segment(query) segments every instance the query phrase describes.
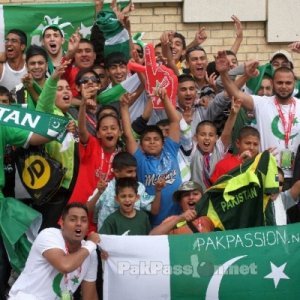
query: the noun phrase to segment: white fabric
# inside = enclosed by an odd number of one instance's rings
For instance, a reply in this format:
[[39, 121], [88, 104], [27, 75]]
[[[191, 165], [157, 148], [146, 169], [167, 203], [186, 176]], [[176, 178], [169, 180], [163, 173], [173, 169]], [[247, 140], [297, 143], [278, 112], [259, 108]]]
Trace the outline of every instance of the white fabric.
[[[101, 248], [109, 253], [109, 257], [105, 262], [104, 271], [104, 287], [103, 294], [104, 300], [115, 300], [119, 299], [126, 300], [141, 299], [145, 300], [170, 299], [170, 276], [163, 275], [161, 270], [162, 266], [170, 266], [169, 249], [168, 236], [153, 236], [150, 238], [147, 236], [117, 236], [101, 235]], [[145, 257], [151, 268], [144, 268], [145, 262]], [[149, 269], [153, 276], [145, 276]], [[156, 259], [159, 252], [159, 263]], [[121, 295], [120, 291], [127, 291]]]
[[[24, 269], [20, 276], [12, 287], [10, 293], [9, 292], [10, 299], [21, 299], [16, 297], [19, 297], [20, 293], [31, 295], [32, 298], [27, 298], [23, 297], [22, 299], [49, 300], [55, 300], [60, 299], [56, 291], [63, 290], [70, 290], [74, 293], [82, 280], [89, 281], [95, 281], [97, 274], [97, 257], [95, 251], [85, 259], [81, 267], [74, 271], [67, 274], [67, 285], [65, 282], [65, 278], [61, 273], [61, 281], [59, 278], [60, 273], [50, 264], [43, 255], [44, 252], [50, 249], [60, 249], [67, 253], [64, 239], [60, 230], [55, 228], [49, 228], [42, 231], [34, 242]], [[75, 276], [79, 276], [78, 283], [74, 283], [72, 280]], [[83, 246], [86, 242], [82, 241]]]
[[275, 213], [275, 219], [276, 225], [286, 225], [287, 223], [287, 217], [286, 213], [282, 200], [281, 194], [280, 193], [274, 202], [273, 202]]
[[17, 71], [12, 69], [6, 61], [3, 65], [3, 69], [1, 78], [0, 79], [0, 85], [4, 86], [10, 91], [15, 88], [15, 86], [22, 82], [21, 81], [21, 80], [27, 73], [25, 62], [22, 69]]
[[[274, 96], [270, 97], [264, 96], [265, 97], [256, 96], [252, 96], [254, 101], [255, 114], [257, 120], [257, 124], [255, 127], [259, 130], [261, 137], [261, 150], [263, 151], [271, 147], [276, 147], [277, 154], [276, 157], [277, 162], [280, 166], [280, 152], [285, 149], [285, 144], [284, 139], [279, 138], [276, 134], [277, 130], [282, 134], [284, 134], [284, 130], [281, 121], [275, 122], [274, 119], [278, 114], [278, 112], [274, 102]], [[294, 98], [296, 102], [296, 106], [295, 119], [297, 120], [292, 127], [290, 136], [294, 136], [292, 139], [290, 138], [288, 146], [289, 150], [290, 150], [296, 154], [297, 149], [300, 142], [300, 99]], [[286, 121], [288, 121], [289, 105], [280, 105], [280, 106], [285, 117]], [[288, 170], [284, 170], [285, 177], [292, 177], [292, 172]]]

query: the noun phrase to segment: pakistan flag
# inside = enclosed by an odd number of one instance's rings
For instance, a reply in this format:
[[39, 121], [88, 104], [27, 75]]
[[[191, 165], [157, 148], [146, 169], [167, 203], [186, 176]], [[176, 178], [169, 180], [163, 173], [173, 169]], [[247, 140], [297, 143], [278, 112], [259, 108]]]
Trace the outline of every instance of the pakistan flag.
[[43, 4], [9, 5], [0, 5], [0, 40], [4, 41], [5, 33], [11, 29], [15, 28], [23, 30], [27, 34], [28, 40], [28, 44], [35, 44], [40, 45], [41, 34], [44, 27], [51, 24], [57, 24], [64, 32], [67, 40], [78, 27], [83, 38], [89, 38], [91, 28], [94, 21], [94, 7], [93, 3], [62, 3], [56, 4]]
[[101, 247], [108, 252], [109, 257], [104, 266], [104, 299], [115, 300], [119, 299], [128, 300], [138, 299], [149, 300], [168, 299], [177, 300], [249, 300], [299, 299], [300, 291], [299, 279], [300, 275], [300, 224], [277, 227], [262, 227], [197, 234], [185, 235], [155, 236], [109, 236], [101, 235]]

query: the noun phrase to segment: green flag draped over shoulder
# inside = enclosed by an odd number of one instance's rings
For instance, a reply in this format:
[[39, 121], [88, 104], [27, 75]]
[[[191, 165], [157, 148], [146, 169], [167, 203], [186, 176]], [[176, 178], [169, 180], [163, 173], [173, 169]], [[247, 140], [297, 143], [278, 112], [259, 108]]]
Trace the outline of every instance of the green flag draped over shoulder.
[[274, 227], [262, 227], [223, 231], [208, 233], [161, 236], [115, 236], [101, 235], [101, 248], [110, 253], [104, 267], [104, 300], [129, 300], [136, 299], [151, 300], [155, 299], [174, 300], [268, 300], [281, 299], [298, 300], [300, 293], [299, 279], [300, 275], [300, 224]]
[[0, 198], [0, 231], [11, 265], [17, 272], [21, 272], [24, 267], [33, 241], [37, 234], [41, 224], [42, 218], [41, 214], [24, 204], [20, 201], [13, 198]]
[[196, 206], [196, 210], [199, 216], [207, 215], [213, 222], [216, 228], [223, 229], [233, 229], [269, 225], [274, 224], [270, 202], [270, 194], [274, 193], [278, 193], [278, 177], [277, 164], [275, 158], [268, 151], [264, 151], [256, 156], [255, 160], [251, 160], [236, 168], [227, 174], [222, 176], [214, 185], [207, 190]]
[[36, 4], [8, 5], [0, 5], [0, 40], [3, 41], [7, 31], [13, 28], [21, 29], [26, 33], [29, 40], [27, 44], [34, 44], [41, 45], [41, 35], [43, 28], [51, 23], [59, 25], [63, 30], [65, 34], [65, 38], [68, 39], [77, 28], [80, 28], [80, 32], [84, 38], [89, 38], [91, 28], [94, 21], [94, 3], [66, 3], [44, 4]]
[[261, 85], [263, 78], [266, 77], [273, 78], [274, 69], [270, 63], [266, 63], [266, 64], [259, 66], [258, 65], [259, 75], [256, 77], [252, 78], [247, 81], [246, 86], [251, 90], [254, 95], [256, 95]]
[[[102, 9], [97, 16], [96, 23], [101, 31], [102, 31], [105, 39], [104, 52], [105, 57], [111, 53], [116, 52], [122, 52], [129, 60], [129, 36], [128, 32], [122, 25], [118, 20], [115, 14], [112, 10], [109, 3], [105, 3]], [[122, 10], [126, 6], [128, 5], [129, 1], [119, 1], [118, 4]]]

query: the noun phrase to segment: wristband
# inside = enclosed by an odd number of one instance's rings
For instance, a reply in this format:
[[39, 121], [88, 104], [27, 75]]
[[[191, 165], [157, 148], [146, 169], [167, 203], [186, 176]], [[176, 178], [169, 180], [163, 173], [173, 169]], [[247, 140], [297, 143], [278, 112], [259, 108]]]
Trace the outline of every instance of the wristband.
[[84, 248], [88, 250], [89, 252], [90, 255], [94, 250], [96, 250], [97, 245], [93, 242], [91, 241], [86, 241], [85, 245], [82, 246], [82, 248]]

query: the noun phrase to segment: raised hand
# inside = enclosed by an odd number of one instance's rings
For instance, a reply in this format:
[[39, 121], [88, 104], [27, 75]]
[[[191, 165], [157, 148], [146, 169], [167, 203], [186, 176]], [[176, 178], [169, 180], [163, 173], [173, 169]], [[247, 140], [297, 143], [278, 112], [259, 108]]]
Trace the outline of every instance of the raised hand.
[[66, 59], [63, 63], [56, 67], [52, 75], [51, 74], [52, 79], [57, 80], [64, 74], [66, 69], [71, 62], [71, 59], [67, 60]]
[[160, 191], [166, 186], [166, 182], [165, 178], [162, 178], [162, 177], [158, 179], [155, 185], [155, 187], [156, 191]]
[[289, 49], [294, 52], [299, 53], [300, 53], [300, 41], [296, 42], [295, 42], [288, 45]]
[[221, 73], [225, 73], [229, 71], [230, 69], [230, 63], [228, 59], [225, 51], [218, 51], [217, 57], [216, 55], [215, 57], [216, 69], [221, 75]]
[[233, 20], [235, 28], [236, 33], [236, 37], [239, 38], [243, 38], [243, 31], [242, 24], [238, 17], [234, 15], [232, 15], [231, 18]]
[[194, 40], [196, 44], [200, 45], [201, 44], [207, 39], [207, 34], [205, 30], [205, 27], [202, 27], [196, 32]]
[[79, 46], [79, 43], [81, 38], [80, 31], [79, 33], [80, 28], [77, 28], [76, 30], [71, 36], [68, 43], [67, 56], [69, 58], [73, 58]]
[[182, 213], [181, 217], [182, 216], [184, 220], [189, 221], [190, 221], [194, 220], [197, 216], [197, 214], [195, 210], [187, 209], [189, 210], [187, 210], [183, 213]]
[[153, 104], [153, 108], [160, 109], [164, 108], [163, 104], [160, 98], [156, 92], [161, 88], [166, 88], [166, 93], [175, 107], [176, 102], [176, 98], [177, 92], [178, 81], [177, 77], [172, 70], [162, 65], [157, 65], [155, 59], [154, 48], [152, 44], [147, 44], [145, 48], [145, 60], [146, 74], [145, 72], [146, 78], [146, 89], [149, 94], [154, 96], [152, 97]]
[[237, 114], [238, 114], [238, 113], [240, 110], [242, 103], [241, 99], [237, 99], [233, 97], [232, 98], [231, 105], [231, 109], [232, 113]]
[[256, 68], [259, 66], [259, 62], [255, 60], [249, 60], [251, 61], [246, 61], [245, 64], [245, 74], [249, 77], [257, 77], [259, 74], [259, 70]]
[[26, 74], [26, 76], [25, 74], [21, 80], [23, 84], [25, 87], [26, 88], [34, 87], [33, 86], [33, 80], [34, 82], [32, 75], [29, 73]]

